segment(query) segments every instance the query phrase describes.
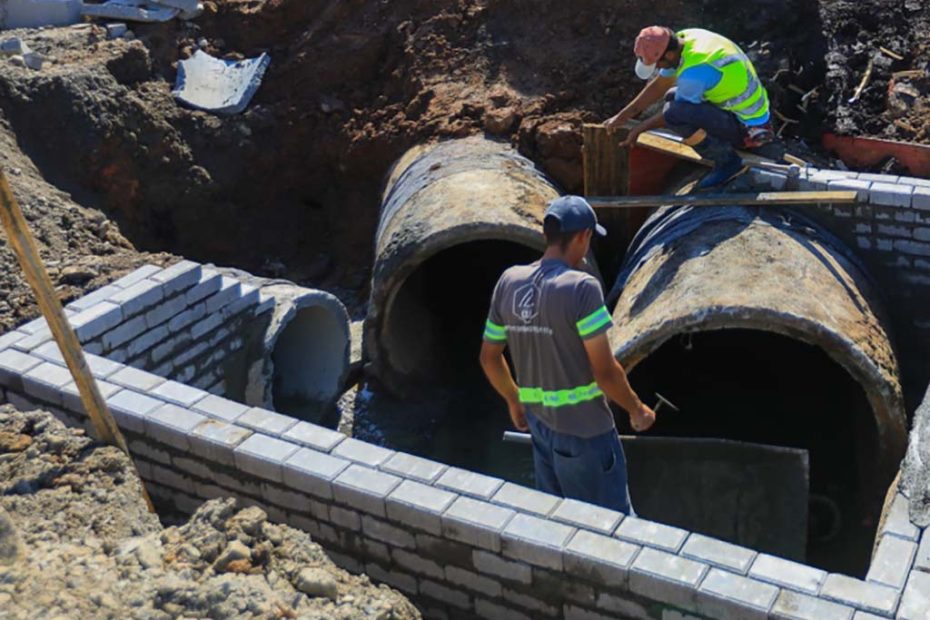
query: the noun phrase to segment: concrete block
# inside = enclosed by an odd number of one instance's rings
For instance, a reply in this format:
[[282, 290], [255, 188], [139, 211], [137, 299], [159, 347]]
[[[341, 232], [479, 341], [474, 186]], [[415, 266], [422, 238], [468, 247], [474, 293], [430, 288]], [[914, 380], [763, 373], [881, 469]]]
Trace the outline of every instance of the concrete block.
[[681, 551], [682, 556], [745, 575], [748, 571], [757, 554], [752, 550], [698, 534], [690, 534]]
[[[83, 405], [76, 384], [72, 381], [70, 381], [61, 388], [63, 400], [62, 405], [66, 410], [82, 418], [88, 415]], [[121, 390], [120, 387], [105, 381], [97, 380], [98, 389], [105, 400]], [[118, 423], [120, 422], [119, 415], [114, 413]]]
[[262, 497], [269, 503], [280, 508], [288, 511], [309, 512], [311, 499], [306, 495], [302, 493], [297, 493], [275, 484], [263, 483], [261, 487], [262, 489]]
[[202, 272], [202, 267], [198, 264], [191, 261], [183, 260], [161, 271], [150, 276], [150, 279], [163, 285], [165, 296], [169, 297], [195, 286], [200, 280]]
[[0, 350], [0, 384], [14, 391], [23, 392], [23, 386], [22, 376], [33, 368], [43, 363], [41, 359], [19, 351], [11, 349]]
[[386, 517], [385, 498], [402, 482], [399, 477], [373, 470], [357, 464], [352, 464], [336, 477], [333, 483], [333, 491], [335, 500], [364, 512], [382, 517]]
[[170, 333], [167, 325], [162, 325], [143, 333], [137, 338], [130, 341], [126, 346], [129, 358], [136, 358], [148, 351], [156, 345], [169, 337]]
[[222, 276], [214, 270], [204, 268], [197, 282], [183, 294], [187, 306], [193, 306], [216, 293], [220, 289], [222, 282]]
[[445, 577], [447, 581], [453, 585], [494, 598], [500, 597], [502, 590], [501, 584], [497, 581], [480, 575], [474, 572], [450, 565], [445, 567]]
[[334, 524], [344, 529], [357, 532], [361, 531], [361, 515], [355, 511], [337, 506], [329, 507], [330, 521]]
[[445, 580], [445, 570], [441, 565], [430, 559], [425, 558], [409, 551], [397, 548], [394, 548], [390, 554], [396, 564], [402, 568], [416, 574], [425, 576], [440, 580]]
[[380, 469], [406, 478], [418, 480], [428, 484], [432, 483], [446, 470], [447, 466], [431, 460], [400, 452], [398, 452], [381, 465]]
[[502, 551], [504, 556], [546, 568], [562, 570], [563, 564], [562, 551], [577, 530], [568, 526], [525, 514], [517, 514], [509, 521], [501, 535]]
[[211, 315], [208, 315], [203, 319], [194, 324], [190, 327], [191, 335], [194, 340], [200, 340], [213, 331], [221, 326], [224, 319], [220, 314], [215, 314]]
[[194, 428], [189, 438], [191, 449], [194, 453], [209, 461], [228, 466], [235, 466], [234, 450], [251, 435], [252, 431], [227, 422], [213, 419], [206, 419]]
[[151, 351], [151, 358], [153, 363], [157, 364], [167, 360], [177, 351], [183, 347], [187, 349], [192, 340], [191, 335], [185, 332], [181, 332], [175, 336], [153, 347]]
[[16, 330], [28, 334], [33, 334], [39, 331], [48, 331], [49, 329], [48, 325], [44, 318], [45, 317], [39, 317], [19, 326]]
[[132, 367], [125, 367], [110, 376], [108, 380], [120, 386], [143, 392], [149, 392], [166, 381], [164, 378]]
[[558, 506], [551, 516], [552, 519], [571, 525], [584, 528], [605, 534], [612, 534], [624, 517], [622, 513], [576, 500], [572, 499], [565, 499]]
[[412, 549], [416, 548], [416, 541], [414, 535], [402, 528], [398, 527], [364, 513], [361, 518], [362, 524], [362, 530], [365, 536], [387, 543], [393, 547], [400, 548]]
[[882, 537], [874, 554], [866, 579], [868, 581], [882, 584], [898, 589], [902, 589], [907, 581], [918, 547], [917, 543], [910, 540], [906, 540], [887, 533]]
[[782, 590], [771, 611], [770, 616], [771, 620], [852, 620], [854, 612], [853, 608], [810, 596], [786, 590]]
[[283, 479], [283, 464], [299, 449], [297, 445], [272, 437], [258, 433], [254, 433], [233, 450], [236, 466], [247, 472], [267, 480], [281, 483]]
[[388, 519], [428, 532], [437, 536], [441, 535], [441, 515], [450, 506], [457, 496], [450, 492], [410, 480], [404, 480], [386, 497], [386, 515]]
[[860, 202], [864, 203], [868, 202], [872, 184], [870, 181], [858, 179], [833, 179], [828, 182], [828, 187], [830, 191], [849, 191], [853, 190], [857, 191], [857, 197]]
[[229, 319], [237, 317], [249, 310], [254, 310], [261, 300], [261, 295], [259, 290], [254, 287], [247, 285], [241, 285], [240, 297], [221, 309], [223, 316]]
[[924, 530], [922, 537], [915, 559], [914, 568], [921, 571], [930, 572], [930, 534], [930, 530]]
[[882, 615], [889, 615], [893, 613], [898, 603], [900, 591], [880, 584], [866, 582], [842, 575], [830, 574], [823, 585], [820, 595], [823, 598], [860, 609]]
[[856, 611], [853, 617], [853, 620], [883, 620], [883, 617], [872, 614], [862, 611]]
[[641, 547], [586, 530], [579, 530], [564, 549], [563, 560], [565, 570], [574, 576], [582, 577], [589, 581], [610, 587], [625, 587], [628, 582], [629, 569]]
[[651, 620], [652, 618], [644, 605], [640, 602], [617, 596], [601, 592], [598, 596], [596, 605], [597, 609], [610, 613], [617, 617], [627, 618], [639, 620]]
[[145, 322], [149, 329], [154, 328], [168, 321], [173, 317], [183, 312], [188, 306], [184, 295], [175, 295], [145, 313], [144, 318]]
[[147, 331], [147, 327], [144, 316], [139, 315], [123, 323], [111, 330], [103, 334], [102, 340], [105, 350], [111, 350], [119, 347], [138, 337]]
[[495, 503], [515, 508], [519, 511], [531, 513], [543, 516], [549, 516], [561, 501], [561, 498], [510, 482], [506, 482], [490, 500]]
[[92, 292], [67, 304], [66, 309], [78, 312], [88, 309], [103, 301], [107, 301], [114, 294], [122, 290], [120, 287], [110, 284]]
[[914, 187], [905, 185], [901, 185], [881, 182], [874, 182], [869, 193], [869, 202], [873, 204], [898, 207], [910, 208], [914, 191]]
[[193, 483], [196, 490], [196, 485], [197, 479], [208, 481], [212, 481], [213, 477], [213, 470], [210, 463], [199, 458], [199, 456], [186, 456], [172, 455], [172, 461], [174, 468], [184, 473], [194, 477]]
[[712, 567], [698, 589], [697, 601], [699, 612], [712, 617], [731, 617], [737, 615], [741, 618], [763, 620], [768, 620], [768, 613], [774, 603], [779, 592], [777, 587]]
[[475, 603], [475, 613], [477, 617], [492, 620], [532, 620], [532, 618], [525, 613], [517, 611], [512, 608], [480, 598], [476, 598]]
[[372, 467], [378, 467], [394, 455], [394, 451], [365, 442], [352, 438], [346, 438], [335, 447], [332, 452], [334, 455]]
[[259, 316], [274, 309], [276, 305], [276, 301], [273, 297], [265, 295], [264, 293], [260, 293], [258, 305], [254, 307], [253, 316]]
[[145, 421], [146, 417], [165, 403], [135, 391], [117, 388], [119, 390], [107, 397], [107, 404], [117, 423], [122, 429], [144, 434]]
[[0, 349], [5, 349], [11, 346], [17, 342], [25, 338], [29, 334], [19, 331], [11, 331], [0, 336]]
[[294, 418], [271, 411], [256, 407], [253, 407], [237, 418], [236, 423], [266, 434], [274, 436], [280, 436], [297, 424], [298, 420]]
[[916, 187], [912, 196], [912, 207], [922, 211], [930, 211], [930, 187]]
[[285, 464], [283, 474], [283, 483], [289, 487], [313, 494], [321, 498], [329, 500], [333, 498], [332, 481], [351, 464], [349, 461], [307, 448], [298, 448]]
[[171, 318], [168, 323], [169, 329], [172, 333], [176, 333], [194, 323], [202, 319], [206, 314], [206, 307], [205, 303], [200, 303]]
[[909, 501], [903, 494], [897, 493], [886, 516], [882, 529], [882, 534], [892, 534], [901, 538], [912, 541], [917, 541], [920, 533], [920, 529], [911, 522], [909, 514]]
[[38, 331], [23, 338], [14, 343], [12, 347], [23, 352], [29, 353], [52, 340], [52, 336], [51, 331], [47, 329], [43, 329]]
[[753, 183], [757, 185], [762, 189], [767, 189], [773, 191], [783, 191], [787, 184], [787, 176], [779, 173], [765, 170], [753, 169], [752, 174]]
[[435, 484], [440, 487], [482, 499], [488, 500], [505, 484], [502, 479], [491, 477], [457, 468], [448, 468], [439, 478]]
[[677, 553], [688, 536], [688, 532], [682, 529], [633, 517], [626, 517], [617, 529], [614, 535], [621, 539], [641, 545], [653, 547]]
[[532, 583], [532, 570], [528, 563], [505, 560], [495, 553], [491, 553], [480, 550], [474, 550], [472, 560], [474, 566], [479, 572], [526, 585]]
[[471, 600], [468, 594], [462, 591], [448, 587], [432, 581], [424, 579], [420, 583], [420, 593], [421, 595], [441, 602], [456, 608], [467, 610], [472, 608]]
[[915, 571], [911, 575], [906, 586], [897, 615], [897, 620], [925, 620], [930, 617], [930, 574]]
[[97, 304], [70, 317], [69, 321], [79, 341], [84, 343], [94, 339], [119, 325], [124, 318], [122, 306], [106, 300]]
[[22, 378], [24, 392], [29, 396], [50, 403], [58, 405], [63, 405], [62, 387], [71, 381], [70, 371], [66, 367], [46, 362], [42, 362], [25, 373]]
[[234, 421], [248, 410], [248, 406], [234, 401], [211, 394], [194, 404], [193, 409], [206, 414], [211, 417], [230, 422]]
[[389, 565], [392, 561], [391, 550], [386, 544], [374, 541], [366, 538], [361, 539], [361, 553], [367, 558], [382, 562]]
[[[186, 348], [175, 355], [171, 361], [174, 366], [179, 367], [183, 367], [196, 358], [203, 356], [211, 350], [208, 342], [201, 341]], [[193, 340], [193, 336], [189, 336], [192, 340]]]
[[165, 296], [165, 287], [160, 283], [150, 279], [145, 279], [115, 294], [110, 298], [111, 302], [117, 304], [121, 307], [124, 318], [129, 318], [146, 311], [161, 302]]
[[654, 600], [689, 610], [695, 610], [697, 588], [709, 568], [706, 564], [687, 559], [651, 548], [644, 548], [638, 555], [630, 570], [629, 580], [631, 592]]
[[394, 570], [390, 571], [375, 563], [370, 563], [365, 565], [365, 572], [373, 581], [383, 583], [409, 594], [414, 595], [418, 595], [418, 581], [414, 576]]
[[161, 267], [146, 264], [142, 266], [108, 285], [121, 289], [127, 289], [139, 282], [152, 276], [162, 271]]
[[155, 464], [151, 464], [151, 475], [153, 480], [158, 483], [188, 494], [195, 494], [194, 485], [192, 479], [170, 468]]
[[159, 385], [151, 390], [151, 394], [163, 400], [186, 408], [190, 408], [197, 403], [209, 396], [205, 391], [190, 387], [181, 383], [169, 380]]
[[212, 314], [217, 312], [222, 308], [239, 298], [241, 291], [241, 284], [236, 280], [223, 276], [221, 279], [220, 289], [214, 294], [206, 299], [206, 309], [208, 314]]
[[15, 408], [21, 411], [30, 411], [42, 408], [41, 404], [23, 395], [8, 390], [6, 393], [5, 400]]
[[299, 421], [298, 423], [290, 428], [283, 434], [283, 438], [296, 443], [313, 448], [320, 451], [329, 452], [337, 445], [347, 437], [343, 434], [338, 432], [318, 425], [303, 421]]
[[145, 429], [146, 435], [159, 442], [184, 450], [190, 450], [189, 436], [195, 427], [207, 419], [206, 417], [186, 409], [169, 404], [165, 404], [145, 416]]
[[447, 538], [492, 551], [499, 552], [501, 548], [501, 533], [508, 522], [515, 516], [516, 512], [512, 509], [467, 497], [459, 496], [442, 516], [442, 534]]
[[750, 576], [760, 580], [790, 589], [813, 594], [818, 593], [827, 576], [826, 572], [801, 564], [766, 554], [759, 554], [753, 564], [749, 572]]

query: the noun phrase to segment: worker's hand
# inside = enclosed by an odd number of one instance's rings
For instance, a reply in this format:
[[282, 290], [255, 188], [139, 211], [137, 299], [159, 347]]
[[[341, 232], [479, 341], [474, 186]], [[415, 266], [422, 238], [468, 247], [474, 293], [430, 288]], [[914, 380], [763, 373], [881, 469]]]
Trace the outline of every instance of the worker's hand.
[[629, 148], [635, 145], [638, 138], [642, 131], [639, 127], [634, 127], [636, 128], [631, 129], [627, 137], [619, 146], [622, 148]]
[[508, 403], [509, 413], [513, 424], [516, 429], [522, 432], [526, 432], [530, 429], [526, 417], [525, 406], [519, 402], [515, 402], [513, 403]]
[[641, 404], [639, 411], [630, 415], [630, 420], [632, 428], [637, 432], [643, 432], [652, 427], [656, 419], [656, 414], [651, 408], [644, 404]]
[[622, 128], [629, 119], [629, 117], [621, 112], [616, 115], [605, 121], [604, 125], [608, 131], [612, 133]]

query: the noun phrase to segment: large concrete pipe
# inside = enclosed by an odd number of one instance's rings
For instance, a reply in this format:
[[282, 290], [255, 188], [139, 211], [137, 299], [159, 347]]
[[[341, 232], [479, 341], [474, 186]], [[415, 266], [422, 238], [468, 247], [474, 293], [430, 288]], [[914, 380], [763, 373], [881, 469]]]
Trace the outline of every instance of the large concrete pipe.
[[532, 164], [507, 145], [482, 138], [467, 138], [411, 149], [394, 166], [384, 192], [377, 238], [370, 305], [365, 330], [365, 347], [374, 372], [386, 386], [396, 392], [407, 392], [410, 386], [430, 382], [454, 383], [476, 371], [477, 349], [492, 287], [502, 271], [513, 264], [535, 260], [544, 246], [540, 225], [547, 203], [558, 196], [557, 190]]
[[[663, 209], [653, 215], [634, 240], [610, 298], [617, 299], [611, 340], [617, 357], [630, 371], [634, 386], [645, 392], [657, 390], [681, 407], [682, 414], [661, 413], [656, 432], [692, 436], [712, 436], [804, 448], [811, 451], [811, 491], [844, 502], [846, 490], [860, 498], [859, 506], [849, 508], [860, 522], [874, 525], [884, 492], [896, 472], [906, 444], [906, 420], [896, 360], [880, 300], [865, 271], [839, 241], [798, 214], [735, 207]], [[850, 563], [868, 562], [868, 537]], [[822, 528], [835, 533], [835, 523]]]

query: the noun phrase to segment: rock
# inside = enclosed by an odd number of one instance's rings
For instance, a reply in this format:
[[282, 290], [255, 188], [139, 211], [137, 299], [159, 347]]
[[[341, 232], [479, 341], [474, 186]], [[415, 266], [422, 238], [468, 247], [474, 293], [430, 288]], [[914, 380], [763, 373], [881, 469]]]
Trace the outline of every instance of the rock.
[[6, 431], [0, 431], [0, 452], [20, 452], [29, 447], [32, 443], [32, 438], [28, 435]]
[[106, 63], [107, 69], [119, 83], [129, 85], [144, 81], [152, 74], [152, 61], [148, 48], [140, 41], [131, 41], [126, 47], [125, 52]]
[[93, 266], [77, 265], [72, 265], [64, 268], [59, 276], [59, 281], [66, 284], [81, 285], [86, 283], [100, 274]]
[[505, 108], [488, 111], [484, 119], [484, 126], [486, 131], [493, 135], [502, 135], [510, 132], [517, 118], [517, 114], [512, 107]]
[[238, 540], [232, 540], [226, 547], [213, 564], [215, 572], [225, 572], [231, 563], [243, 560], [249, 560], [251, 556], [251, 551], [245, 544]]
[[13, 37], [15, 38], [6, 39], [0, 42], [0, 53], [10, 56], [15, 55], [23, 56], [31, 51], [27, 44], [20, 37]]
[[146, 569], [161, 567], [163, 563], [163, 559], [161, 547], [153, 540], [149, 539], [145, 539], [136, 547], [133, 553], [141, 566]]
[[252, 506], [242, 510], [236, 515], [229, 520], [230, 530], [234, 527], [238, 527], [247, 534], [254, 536], [261, 534], [262, 530], [262, 526], [267, 520], [267, 514], [260, 508], [256, 506]]
[[338, 586], [335, 580], [329, 572], [319, 568], [305, 568], [300, 570], [293, 582], [294, 587], [298, 590], [312, 597], [324, 597], [335, 601], [338, 597]]
[[10, 57], [10, 63], [14, 65], [14, 66], [25, 67], [25, 61], [23, 55], [14, 55]]
[[107, 35], [107, 39], [115, 39], [123, 37], [128, 31], [128, 27], [126, 23], [109, 23], [106, 25]]
[[44, 62], [44, 58], [42, 55], [35, 52], [29, 52], [23, 55], [24, 64], [31, 69], [37, 71], [41, 70]]

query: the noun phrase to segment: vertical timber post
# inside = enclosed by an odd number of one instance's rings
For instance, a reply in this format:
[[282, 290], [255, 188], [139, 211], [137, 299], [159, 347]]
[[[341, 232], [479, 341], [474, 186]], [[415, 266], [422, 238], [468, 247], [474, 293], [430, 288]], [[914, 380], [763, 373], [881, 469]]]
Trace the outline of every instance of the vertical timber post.
[[[622, 128], [610, 133], [602, 124], [584, 124], [583, 129], [583, 158], [584, 192], [587, 197], [604, 196], [624, 196], [629, 194], [630, 180], [630, 171], [629, 167], [630, 149], [619, 147], [629, 134], [629, 129]], [[638, 227], [633, 224], [641, 223], [642, 217], [633, 209], [603, 209], [598, 211], [598, 219], [608, 231], [608, 237], [601, 250], [597, 252], [599, 263], [605, 266], [618, 266]]]
[[[38, 304], [76, 384], [82, 404], [102, 441], [121, 449], [135, 466], [122, 433], [113, 418], [90, 370], [78, 339], [65, 314], [24, 217], [2, 170], [0, 170], [0, 220], [23, 271], [26, 279], [36, 296]], [[141, 491], [150, 511], [154, 512], [154, 507], [140, 478]]]

